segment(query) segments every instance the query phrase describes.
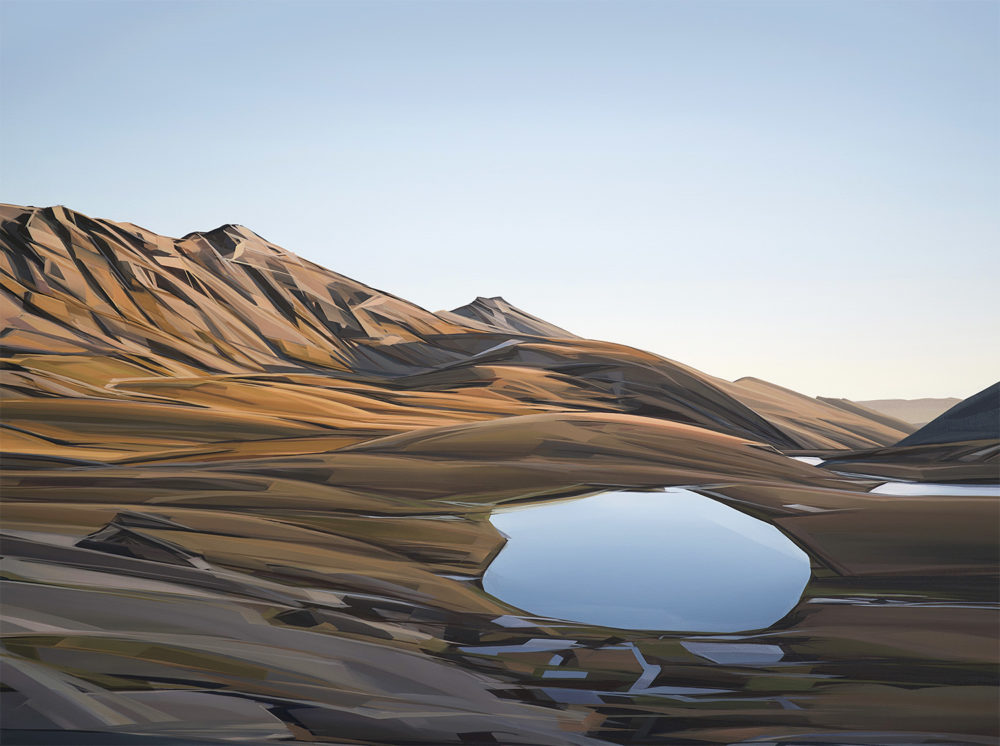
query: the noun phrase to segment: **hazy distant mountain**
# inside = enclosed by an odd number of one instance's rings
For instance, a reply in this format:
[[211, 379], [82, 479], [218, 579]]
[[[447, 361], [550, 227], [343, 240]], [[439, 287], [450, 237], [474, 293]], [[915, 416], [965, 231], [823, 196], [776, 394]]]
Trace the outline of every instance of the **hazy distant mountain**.
[[[333, 427], [356, 438], [511, 415], [560, 411], [632, 414], [689, 424], [790, 449], [866, 448], [895, 442], [909, 430], [864, 412], [850, 412], [763, 382], [726, 382], [657, 355], [616, 344], [582, 339], [495, 298], [481, 298], [452, 312], [435, 313], [304, 260], [237, 224], [171, 239], [130, 224], [94, 219], [62, 207], [34, 208], [0, 207], [6, 328], [2, 339], [8, 357], [7, 396], [23, 400], [7, 406], [7, 415], [20, 423], [23, 439], [69, 436], [61, 415], [47, 414], [47, 426], [38, 425], [42, 408], [90, 407], [89, 400], [133, 401], [134, 439], [119, 447], [137, 449], [159, 431], [183, 443], [236, 429], [300, 436]], [[149, 427], [149, 420], [164, 402], [182, 406], [184, 426]], [[213, 431], [193, 422], [206, 416], [206, 407], [233, 420]]]
[[960, 398], [949, 398], [890, 399], [854, 401], [854, 403], [875, 411], [917, 426], [924, 425], [960, 402]]
[[912, 432], [918, 427], [907, 421], [899, 419], [878, 410], [867, 407], [860, 403], [845, 399], [822, 397], [817, 397], [818, 400], [840, 408], [846, 411], [858, 414], [904, 432]]
[[892, 446], [837, 455], [824, 462], [827, 468], [857, 473], [923, 481], [997, 483], [1000, 479], [1000, 382], [960, 402], [924, 426]]
[[898, 446], [910, 446], [949, 443], [965, 441], [1000, 439], [1000, 381], [955, 405], [929, 423], [896, 444]]
[[[614, 743], [828, 742], [832, 726], [851, 743], [899, 742], [883, 735], [905, 723], [907, 742], [968, 741], [952, 727], [958, 701], [974, 735], [994, 731], [995, 692], [982, 685], [997, 619], [984, 600], [995, 596], [997, 500], [953, 496], [942, 499], [867, 494], [872, 484], [790, 459], [771, 446], [789, 449], [870, 448], [899, 441], [910, 427], [852, 403], [819, 401], [755, 378], [729, 382], [633, 347], [578, 338], [495, 298], [439, 315], [301, 259], [238, 225], [174, 239], [58, 208], [0, 208], [2, 343], [3, 554], [13, 581], [4, 583], [5, 639], [4, 744], [272, 743], [604, 745]], [[542, 617], [483, 591], [484, 572], [509, 541], [489, 519], [499, 505], [639, 489], [669, 510], [678, 485], [771, 524], [808, 553], [810, 586], [776, 627], [715, 637], [703, 630], [620, 630]], [[572, 540], [554, 559], [573, 562], [585, 604], [602, 604], [602, 582], [636, 585], [639, 603], [673, 605], [692, 563], [744, 580], [759, 573], [725, 542], [705, 539], [682, 511], [680, 560], [655, 561], [628, 530], [592, 535], [571, 520], [547, 528]], [[938, 476], [940, 456], [949, 475], [984, 481], [994, 473], [1000, 442], [885, 448], [899, 474]], [[663, 583], [605, 574], [610, 553], [655, 568]], [[979, 434], [985, 410], [973, 401], [950, 420], [962, 437]], [[704, 592], [735, 607], [755, 601]], [[761, 526], [747, 535], [774, 548]], [[649, 514], [628, 516], [657, 530]], [[601, 568], [591, 578], [584, 552]]]

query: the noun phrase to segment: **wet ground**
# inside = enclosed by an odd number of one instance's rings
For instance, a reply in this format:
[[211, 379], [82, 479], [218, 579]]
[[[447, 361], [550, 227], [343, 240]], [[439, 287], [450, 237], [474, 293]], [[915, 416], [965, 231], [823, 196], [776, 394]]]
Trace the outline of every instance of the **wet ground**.
[[[52, 502], [53, 472], [8, 483], [3, 592], [7, 659], [4, 744], [137, 744], [248, 743], [292, 736], [320, 742], [380, 744], [660, 744], [769, 743], [796, 744], [995, 743], [997, 734], [997, 499], [989, 489], [949, 492], [923, 484], [924, 494], [887, 494], [882, 481], [833, 480], [820, 468], [821, 483], [718, 481], [669, 490], [611, 490], [588, 496], [414, 502], [400, 497], [310, 509], [308, 481], [268, 506], [266, 493], [237, 489], [243, 476], [230, 466], [224, 474], [201, 470], [202, 483], [186, 483], [188, 503], [157, 503], [143, 482], [142, 503], [122, 507], [135, 470], [105, 470], [93, 489], [119, 503]], [[89, 471], [72, 466], [77, 491]]]

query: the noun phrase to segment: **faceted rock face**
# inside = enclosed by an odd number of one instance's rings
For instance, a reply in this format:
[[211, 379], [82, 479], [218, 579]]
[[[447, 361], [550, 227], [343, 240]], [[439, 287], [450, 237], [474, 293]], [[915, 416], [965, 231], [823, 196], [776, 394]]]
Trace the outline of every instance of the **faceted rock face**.
[[[649, 353], [614, 344], [585, 340], [516, 308], [500, 298], [481, 298], [455, 311], [436, 314], [301, 259], [243, 227], [231, 225], [173, 240], [131, 225], [96, 220], [61, 207], [41, 208], [0, 207], [4, 316], [10, 321], [3, 341], [11, 364], [10, 385], [22, 397], [61, 396], [212, 406], [222, 397], [232, 404], [226, 411], [259, 411], [259, 375], [286, 374], [281, 387], [268, 386], [266, 397], [275, 411], [307, 415], [277, 427], [301, 432], [303, 419], [322, 412], [342, 426], [331, 400], [368, 412], [379, 408], [378, 420], [390, 429], [403, 410], [370, 400], [388, 397], [410, 413], [397, 427], [547, 411], [583, 410], [635, 414], [690, 424], [787, 448], [872, 447], [891, 444], [910, 431], [905, 424], [833, 406], [778, 387], [728, 383]], [[431, 400], [434, 392], [446, 394], [447, 404]], [[377, 391], [391, 380], [389, 393]]]
[[439, 315], [452, 315], [460, 317], [466, 325], [477, 322], [484, 328], [504, 333], [561, 338], [580, 339], [576, 335], [516, 308], [501, 297], [488, 298], [478, 297], [473, 302], [448, 312], [439, 312]]
[[911, 424], [918, 428], [926, 424], [960, 402], [959, 398], [922, 398], [918, 399], [889, 399], [858, 401], [852, 403]]
[[[922, 480], [946, 473], [985, 482], [1000, 453], [998, 439], [939, 442], [951, 425], [931, 424], [919, 445], [896, 445], [913, 427], [850, 402], [813, 399], [759, 380], [723, 381], [651, 353], [577, 337], [494, 297], [436, 314], [301, 259], [238, 225], [175, 238], [57, 208], [0, 207], [0, 300], [3, 304], [3, 600], [5, 648], [0, 742], [42, 744], [340, 742], [365, 744], [836, 743], [993, 743], [996, 733], [997, 498], [987, 491], [935, 495], [868, 492], [881, 481], [842, 474], [900, 470]], [[711, 518], [751, 543], [779, 539], [800, 583], [772, 616], [703, 630], [625, 619], [563, 619], [557, 610], [522, 609], [483, 590], [484, 575], [508, 542], [490, 517], [503, 507], [596, 494], [621, 527], [616, 489], [666, 499], [680, 485], [715, 502]], [[661, 570], [674, 576], [636, 602], [667, 604], [683, 590], [728, 619], [735, 590], [701, 598], [689, 582], [734, 547], [660, 511], [663, 533], [687, 551]], [[636, 552], [623, 529], [598, 537], [563, 518], [537, 529], [539, 572]], [[963, 437], [982, 435], [978, 398], [955, 412]], [[744, 563], [742, 592], [786, 571]], [[823, 451], [825, 469], [786, 457], [781, 451]], [[586, 595], [609, 563], [572, 580]], [[647, 512], [643, 535], [661, 537]]]

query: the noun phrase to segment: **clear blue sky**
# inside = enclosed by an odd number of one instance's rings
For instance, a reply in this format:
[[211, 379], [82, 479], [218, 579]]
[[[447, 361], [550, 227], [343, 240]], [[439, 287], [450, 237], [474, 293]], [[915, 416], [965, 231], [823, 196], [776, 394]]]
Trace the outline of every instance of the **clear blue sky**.
[[581, 334], [640, 346], [726, 378], [754, 375], [807, 393], [858, 398], [970, 395], [1000, 377], [1000, 3], [976, 1], [586, 1], [125, 2], [2, 0], [0, 201], [38, 205], [63, 204], [91, 215], [132, 222], [175, 236], [233, 221], [330, 268], [438, 311], [493, 294]]

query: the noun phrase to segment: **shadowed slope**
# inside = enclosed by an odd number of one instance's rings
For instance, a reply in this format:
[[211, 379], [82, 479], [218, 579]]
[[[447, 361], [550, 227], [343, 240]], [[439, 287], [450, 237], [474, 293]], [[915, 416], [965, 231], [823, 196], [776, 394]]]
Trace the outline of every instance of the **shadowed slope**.
[[1000, 439], [1000, 383], [996, 383], [980, 392], [957, 404], [895, 445], [899, 447], [947, 443], [976, 440]]
[[[0, 271], [4, 319], [5, 397], [17, 399], [78, 398], [130, 400], [174, 408], [143, 410], [154, 424], [159, 411], [172, 418], [180, 405], [256, 415], [261, 402], [247, 376], [284, 374], [295, 377], [283, 386], [268, 385], [272, 422], [292, 420], [291, 430], [346, 428], [363, 437], [350, 422], [363, 421], [387, 430], [555, 410], [620, 412], [677, 421], [791, 448], [869, 447], [897, 440], [900, 433], [873, 420], [846, 417], [813, 401], [810, 413], [793, 415], [798, 399], [767, 404], [742, 389], [655, 355], [614, 344], [581, 339], [496, 299], [481, 299], [455, 312], [436, 314], [298, 258], [239, 225], [170, 239], [130, 224], [96, 220], [61, 207], [39, 209], [7, 206], [0, 209], [3, 250]], [[46, 434], [34, 431], [23, 415], [21, 445]]]
[[921, 427], [937, 417], [961, 401], [962, 399], [952, 398], [889, 399], [857, 401], [853, 403], [886, 415], [912, 424], [916, 427]]
[[[724, 382], [655, 355], [622, 346], [559, 335], [515, 309], [492, 304], [491, 323], [423, 309], [310, 264], [236, 225], [177, 239], [56, 209], [3, 208], [1, 282], [4, 290], [3, 451], [3, 742], [82, 746], [295, 742], [438, 746], [747, 743], [994, 743], [996, 728], [996, 499], [870, 496], [871, 481], [845, 478], [783, 456], [774, 448], [896, 441], [892, 424], [755, 381]], [[505, 543], [488, 518], [493, 507], [623, 488], [650, 490], [667, 503], [663, 485], [685, 485], [777, 526], [811, 555], [813, 577], [798, 605], [772, 628], [729, 635], [610, 629], [527, 615], [484, 592], [481, 575]], [[710, 558], [718, 547], [703, 546], [689, 560]]]
[[866, 474], [921, 481], [941, 481], [995, 483], [1000, 482], [1000, 382], [959, 403], [922, 428], [890, 447], [843, 454], [835, 454], [823, 465], [829, 468]]
[[849, 408], [827, 400], [809, 397], [783, 387], [751, 377], [744, 377], [732, 383], [720, 382], [718, 386], [781, 428], [783, 432], [789, 433], [807, 448], [817, 449], [855, 447], [862, 442], [874, 445], [883, 444], [887, 437], [897, 437], [913, 430], [908, 424], [857, 407]]
[[438, 312], [439, 317], [459, 317], [467, 324], [501, 332], [557, 338], [580, 338], [574, 334], [525, 312], [509, 303], [501, 297], [485, 298], [479, 297], [471, 303], [448, 312]]
[[918, 426], [911, 423], [907, 420], [900, 419], [843, 398], [817, 397], [817, 401], [832, 405], [852, 414], [857, 414], [866, 419], [874, 421], [901, 432], [910, 433], [916, 430]]

